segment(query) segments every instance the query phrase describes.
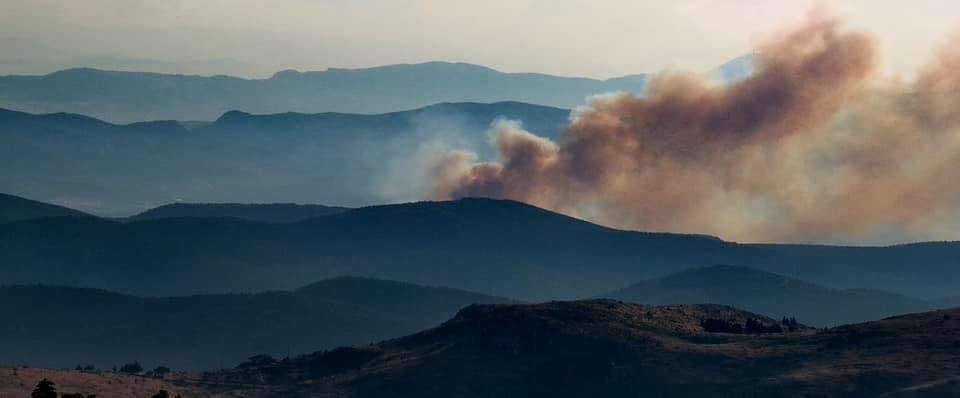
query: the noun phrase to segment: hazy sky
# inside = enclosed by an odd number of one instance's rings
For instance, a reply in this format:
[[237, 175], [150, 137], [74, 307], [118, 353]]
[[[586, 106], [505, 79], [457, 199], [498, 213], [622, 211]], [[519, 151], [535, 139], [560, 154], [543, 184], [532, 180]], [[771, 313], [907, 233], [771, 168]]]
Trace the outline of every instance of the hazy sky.
[[[354, 67], [435, 60], [461, 61], [481, 64], [512, 72], [531, 71], [602, 78], [672, 67], [702, 71], [751, 50], [752, 44], [788, 24], [795, 24], [812, 5], [809, 0], [657, 0], [99, 0], [0, 0], [0, 38], [28, 39], [53, 48], [85, 54], [100, 54], [193, 64], [201, 73], [229, 73], [262, 76], [283, 69], [315, 70], [330, 67]], [[932, 47], [943, 43], [960, 25], [960, 3], [953, 0], [839, 0], [828, 3], [854, 27], [875, 33], [883, 47], [889, 72], [909, 73], [928, 58]], [[16, 50], [0, 48], [3, 58], [17, 57]]]

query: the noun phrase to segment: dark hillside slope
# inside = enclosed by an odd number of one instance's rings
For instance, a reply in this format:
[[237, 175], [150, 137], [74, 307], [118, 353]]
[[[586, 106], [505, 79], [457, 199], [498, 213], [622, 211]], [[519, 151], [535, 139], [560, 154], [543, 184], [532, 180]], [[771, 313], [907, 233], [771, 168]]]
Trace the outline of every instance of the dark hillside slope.
[[0, 193], [0, 224], [46, 217], [62, 217], [66, 216], [83, 217], [89, 217], [89, 215], [73, 209], [27, 199], [16, 196], [4, 194]]
[[254, 354], [263, 353], [279, 357], [347, 344], [360, 344], [410, 333], [439, 324], [464, 306], [474, 303], [503, 303], [509, 300], [453, 289], [428, 287], [376, 279], [343, 277], [318, 282], [296, 290], [249, 294], [205, 295], [184, 297], [146, 298], [118, 294], [100, 290], [45, 286], [13, 286], [0, 288], [0, 357], [1, 364], [52, 367], [72, 367], [78, 363], [94, 364], [104, 369], [139, 359], [146, 366], [166, 365], [178, 369], [206, 369], [230, 366]]
[[524, 299], [574, 297], [599, 293], [619, 284], [636, 260], [645, 260], [635, 272], [652, 272], [677, 251], [707, 254], [724, 246], [724, 242], [711, 238], [616, 231], [516, 202], [479, 199], [469, 199], [452, 202], [426, 202], [355, 209], [343, 213], [287, 224], [265, 224], [236, 219], [173, 218], [127, 223], [59, 218], [7, 224], [0, 231], [0, 276], [13, 283], [50, 283], [101, 288], [147, 295], [168, 295], [294, 288], [305, 280], [348, 274], [459, 288]]
[[[956, 347], [956, 337], [960, 330], [960, 310], [931, 312], [820, 331], [806, 329], [785, 333], [737, 334], [706, 332], [701, 324], [709, 320], [742, 325], [752, 321], [772, 326], [775, 321], [729, 307], [713, 305], [644, 306], [605, 300], [527, 305], [470, 306], [437, 328], [379, 344], [321, 352], [263, 366], [238, 369], [209, 374], [203, 379], [214, 390], [235, 388], [240, 383], [256, 387], [253, 396], [422, 397], [613, 397], [643, 395], [663, 397], [875, 397], [953, 378], [960, 369], [960, 351]], [[960, 393], [955, 385], [942, 387], [950, 394]]]

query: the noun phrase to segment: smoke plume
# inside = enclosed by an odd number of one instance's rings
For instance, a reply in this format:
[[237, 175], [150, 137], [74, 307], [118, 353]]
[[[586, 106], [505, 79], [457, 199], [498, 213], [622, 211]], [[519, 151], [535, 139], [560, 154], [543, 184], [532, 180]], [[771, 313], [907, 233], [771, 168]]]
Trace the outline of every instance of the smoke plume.
[[910, 83], [885, 82], [876, 77], [878, 55], [873, 40], [867, 34], [843, 31], [835, 18], [811, 17], [805, 24], [758, 48], [756, 73], [745, 80], [725, 86], [711, 84], [696, 75], [664, 72], [652, 80], [644, 97], [622, 94], [599, 96], [573, 112], [563, 139], [557, 144], [523, 130], [519, 123], [499, 122], [492, 126], [498, 161], [480, 164], [470, 153], [451, 153], [434, 166], [434, 197], [440, 199], [476, 196], [514, 199], [618, 227], [648, 230], [707, 233], [742, 241], [870, 241], [913, 238], [959, 238], [953, 231], [960, 212], [960, 121], [960, 48], [946, 48]]

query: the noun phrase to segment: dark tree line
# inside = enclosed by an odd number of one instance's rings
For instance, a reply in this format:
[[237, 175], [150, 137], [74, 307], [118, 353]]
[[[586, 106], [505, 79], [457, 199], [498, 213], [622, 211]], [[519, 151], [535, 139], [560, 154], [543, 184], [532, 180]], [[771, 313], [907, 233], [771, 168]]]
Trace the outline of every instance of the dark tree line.
[[134, 361], [136, 362], [125, 364], [118, 370], [122, 373], [131, 374], [138, 374], [144, 371], [143, 366], [138, 363], [140, 362]]
[[801, 325], [800, 325], [794, 317], [786, 318], [788, 317], [784, 316], [781, 322], [782, 325], [790, 331], [795, 331], [799, 329]]
[[702, 321], [700, 324], [704, 331], [711, 333], [751, 334], [783, 333], [785, 329], [792, 331], [796, 329], [790, 327], [789, 324], [779, 325], [781, 324], [766, 324], [761, 321], [752, 318], [748, 319], [745, 324], [742, 324], [721, 319], [716, 319], [710, 318]]

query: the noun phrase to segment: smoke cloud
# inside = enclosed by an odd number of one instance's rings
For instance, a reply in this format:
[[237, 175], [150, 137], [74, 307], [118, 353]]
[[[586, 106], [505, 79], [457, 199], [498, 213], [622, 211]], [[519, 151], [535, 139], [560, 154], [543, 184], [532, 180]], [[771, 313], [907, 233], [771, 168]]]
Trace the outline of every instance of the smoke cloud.
[[757, 69], [750, 78], [725, 86], [710, 84], [694, 74], [663, 73], [652, 80], [644, 97], [622, 94], [599, 96], [573, 112], [563, 139], [557, 144], [526, 131], [517, 122], [498, 122], [491, 128], [499, 159], [495, 162], [478, 162], [471, 153], [452, 152], [434, 165], [434, 198], [443, 199], [476, 196], [514, 199], [621, 228], [706, 233], [740, 241], [822, 241], [871, 242], [905, 239], [960, 238], [955, 229], [960, 211], [960, 72], [960, 46], [947, 47], [909, 83], [882, 81], [875, 73], [879, 59], [873, 38], [863, 33], [844, 31], [834, 17], [812, 16], [802, 25], [757, 48]]

